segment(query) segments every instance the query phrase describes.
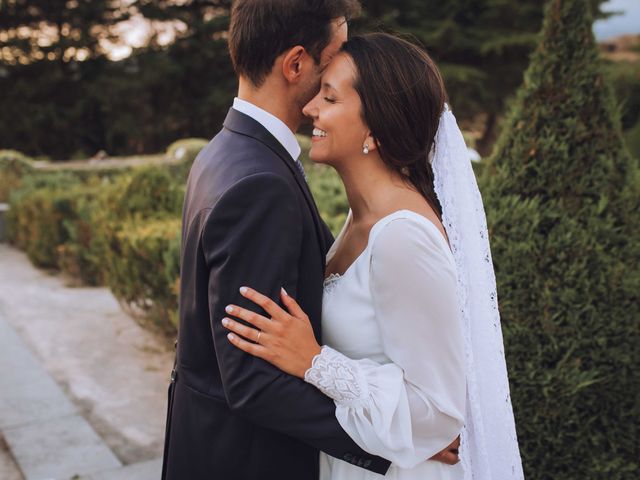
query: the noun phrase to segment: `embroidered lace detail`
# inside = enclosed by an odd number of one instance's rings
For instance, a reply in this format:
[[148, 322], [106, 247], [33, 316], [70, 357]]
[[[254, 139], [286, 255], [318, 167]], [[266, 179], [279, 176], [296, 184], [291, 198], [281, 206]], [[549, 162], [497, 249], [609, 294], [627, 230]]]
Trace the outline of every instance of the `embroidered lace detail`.
[[324, 294], [328, 294], [334, 291], [337, 286], [337, 285], [342, 277], [340, 274], [333, 273], [326, 277], [323, 284], [324, 288]]
[[311, 368], [305, 372], [304, 380], [313, 385], [336, 402], [340, 404], [352, 406], [364, 402], [369, 396], [368, 384], [364, 375], [357, 362], [327, 346], [323, 346], [320, 353], [314, 357]]
[[457, 287], [459, 318], [464, 328], [467, 383], [467, 419], [461, 435], [461, 457], [465, 480], [488, 479], [495, 478], [521, 480], [523, 475], [511, 403], [497, 299], [497, 292], [484, 209], [464, 140], [449, 106], [443, 112], [430, 159], [433, 163], [435, 190], [443, 210], [443, 222], [449, 238], [457, 269]]

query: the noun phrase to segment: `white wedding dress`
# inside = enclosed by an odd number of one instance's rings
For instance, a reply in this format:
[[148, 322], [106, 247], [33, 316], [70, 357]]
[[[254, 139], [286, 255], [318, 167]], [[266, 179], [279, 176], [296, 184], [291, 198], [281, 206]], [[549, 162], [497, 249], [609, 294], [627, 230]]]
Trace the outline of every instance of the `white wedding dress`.
[[[330, 275], [325, 282], [322, 322], [323, 348], [304, 378], [336, 401], [336, 419], [362, 449], [391, 461], [392, 465], [384, 478], [395, 480], [460, 480], [464, 477], [461, 463], [453, 466], [427, 459], [449, 445], [461, 432], [465, 416], [466, 389], [463, 334], [456, 301], [456, 267], [449, 245], [437, 227], [424, 216], [407, 210], [400, 210], [379, 220], [371, 230], [366, 248], [343, 275]], [[349, 462], [320, 453], [320, 480], [375, 480], [383, 477]], [[344, 234], [344, 228], [327, 256], [332, 257]], [[351, 212], [345, 226], [351, 221]]]

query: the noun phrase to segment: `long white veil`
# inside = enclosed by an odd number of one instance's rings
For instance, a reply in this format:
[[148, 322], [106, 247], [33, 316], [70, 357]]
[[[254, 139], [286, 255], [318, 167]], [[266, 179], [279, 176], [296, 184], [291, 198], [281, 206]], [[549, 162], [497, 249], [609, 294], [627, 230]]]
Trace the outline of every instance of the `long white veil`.
[[465, 354], [467, 385], [466, 419], [461, 438], [460, 458], [465, 472], [465, 480], [507, 480], [524, 478], [513, 416], [497, 300], [496, 285], [484, 208], [465, 142], [456, 120], [449, 107], [445, 105], [436, 136], [432, 162], [435, 190], [443, 210], [443, 223], [448, 235], [457, 267], [459, 316], [465, 336]]

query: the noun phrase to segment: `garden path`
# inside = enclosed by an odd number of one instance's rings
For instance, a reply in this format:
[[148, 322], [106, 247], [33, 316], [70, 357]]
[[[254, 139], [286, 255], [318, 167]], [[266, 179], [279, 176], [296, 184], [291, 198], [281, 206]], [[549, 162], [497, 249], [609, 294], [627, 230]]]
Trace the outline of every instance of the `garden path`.
[[147, 331], [122, 311], [108, 289], [91, 287], [68, 287], [63, 276], [49, 274], [33, 267], [24, 253], [0, 243], [0, 366], [3, 380], [0, 390], [0, 478], [12, 479], [80, 478], [84, 480], [156, 480], [160, 475], [166, 408], [166, 390], [174, 353], [166, 345], [166, 341]]

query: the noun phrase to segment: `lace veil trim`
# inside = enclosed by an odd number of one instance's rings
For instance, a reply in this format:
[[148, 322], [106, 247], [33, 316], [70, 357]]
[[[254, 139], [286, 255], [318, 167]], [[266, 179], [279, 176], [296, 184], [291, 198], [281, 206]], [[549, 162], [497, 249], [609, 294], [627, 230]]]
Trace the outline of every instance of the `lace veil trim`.
[[449, 238], [457, 269], [459, 318], [463, 325], [467, 382], [466, 422], [461, 435], [461, 460], [465, 473], [465, 480], [519, 480], [524, 478], [513, 416], [498, 308], [495, 277], [489, 243], [485, 212], [465, 142], [454, 116], [447, 104], [442, 113], [432, 156], [436, 193], [443, 209], [443, 223]]

